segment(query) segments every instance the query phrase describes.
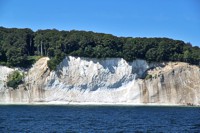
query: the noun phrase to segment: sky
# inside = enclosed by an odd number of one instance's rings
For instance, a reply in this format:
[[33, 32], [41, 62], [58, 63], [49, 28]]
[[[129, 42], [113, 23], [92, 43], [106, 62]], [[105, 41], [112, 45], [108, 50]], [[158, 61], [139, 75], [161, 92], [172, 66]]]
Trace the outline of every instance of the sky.
[[0, 26], [10, 28], [14, 27], [17, 28], [30, 28], [35, 31], [39, 29], [52, 29], [54, 28], [60, 30], [81, 30], [99, 32], [112, 34], [116, 36], [133, 37], [165, 37], [177, 40], [182, 40], [185, 42], [190, 42], [194, 46], [200, 46], [200, 0], [0, 0]]

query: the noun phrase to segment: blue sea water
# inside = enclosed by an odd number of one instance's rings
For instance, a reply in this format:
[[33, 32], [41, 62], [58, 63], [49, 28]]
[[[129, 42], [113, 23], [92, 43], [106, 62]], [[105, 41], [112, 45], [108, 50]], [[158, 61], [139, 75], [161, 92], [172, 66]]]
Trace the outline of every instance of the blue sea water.
[[65, 133], [70, 132], [99, 133], [122, 133], [147, 132], [151, 133], [158, 132], [162, 132], [166, 133], [173, 132], [181, 132], [179, 133], [188, 132], [200, 132], [200, 107], [164, 107], [142, 106], [68, 106], [70, 105], [65, 106], [33, 105], [34, 106], [26, 105], [0, 105], [0, 133]]

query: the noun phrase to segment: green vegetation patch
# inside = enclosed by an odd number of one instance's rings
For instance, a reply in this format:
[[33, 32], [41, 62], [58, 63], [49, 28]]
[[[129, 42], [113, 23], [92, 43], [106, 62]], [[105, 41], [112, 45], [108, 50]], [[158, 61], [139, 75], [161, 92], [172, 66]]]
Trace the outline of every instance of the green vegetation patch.
[[33, 66], [31, 65], [33, 64], [41, 58], [43, 56], [28, 56], [25, 64], [23, 67], [26, 68]]
[[197, 45], [193, 47], [190, 43], [186, 43], [180, 40], [175, 40], [168, 38], [143, 38], [121, 37], [114, 36], [110, 34], [99, 33], [83, 31], [60, 31], [55, 29], [39, 30], [35, 32], [30, 29], [6, 28], [0, 26], [0, 64], [9, 66], [14, 67], [30, 67], [35, 61], [39, 57], [47, 56], [51, 59], [48, 64], [51, 70], [54, 70], [64, 56], [73, 56], [93, 58], [122, 58], [128, 61], [132, 61], [135, 59], [143, 59], [152, 62], [174, 61], [178, 61], [187, 62], [191, 64], [200, 65], [200, 49]]
[[50, 70], [56, 70], [58, 64], [64, 59], [65, 56], [66, 55], [60, 52], [59, 52], [55, 54], [57, 55], [56, 56], [51, 58], [47, 63], [48, 66]]
[[147, 74], [145, 78], [145, 80], [152, 79], [153, 78], [152, 75], [148, 74]]
[[22, 82], [23, 76], [23, 74], [22, 74], [18, 71], [17, 70], [13, 72], [8, 76], [8, 80], [7, 85], [9, 87], [13, 87], [11, 88], [16, 89], [20, 83], [21, 84], [23, 81]]

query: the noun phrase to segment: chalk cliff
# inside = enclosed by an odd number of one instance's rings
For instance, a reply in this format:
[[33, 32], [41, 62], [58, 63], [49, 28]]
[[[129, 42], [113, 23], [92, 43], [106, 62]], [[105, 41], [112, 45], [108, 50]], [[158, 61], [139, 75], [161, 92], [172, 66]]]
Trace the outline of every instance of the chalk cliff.
[[69, 56], [64, 59], [58, 66], [56, 71], [50, 72], [47, 66], [47, 61], [50, 60], [46, 57], [42, 58], [34, 64], [32, 68], [27, 72], [24, 80], [24, 84], [20, 85], [19, 88], [14, 90], [6, 87], [5, 81], [7, 80], [7, 75], [13, 71], [13, 69], [1, 66], [0, 71], [0, 103], [34, 103], [38, 102], [51, 103], [95, 103], [108, 103], [112, 104], [116, 103], [123, 104], [144, 104], [148, 103], [153, 104], [169, 104], [200, 105], [200, 69], [199, 67], [180, 62], [148, 63], [144, 60], [135, 60], [131, 62], [128, 62], [123, 59], [119, 58], [96, 59], [75, 57]]
[[195, 105], [199, 105], [200, 103], [200, 68], [196, 66], [190, 65], [186, 63], [178, 62], [175, 63], [169, 62], [163, 67], [158, 67], [147, 72], [153, 77], [147, 80], [144, 80], [139, 83], [141, 90], [142, 101], [140, 102], [147, 103], [156, 103], [160, 104], [164, 103], [169, 104], [180, 104]]

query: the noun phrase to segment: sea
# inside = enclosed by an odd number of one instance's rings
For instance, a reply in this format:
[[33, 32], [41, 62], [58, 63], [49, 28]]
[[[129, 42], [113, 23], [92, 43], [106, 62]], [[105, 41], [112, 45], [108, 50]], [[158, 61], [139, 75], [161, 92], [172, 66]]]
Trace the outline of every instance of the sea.
[[200, 133], [200, 107], [162, 106], [102, 106], [70, 105], [0, 105], [0, 133], [144, 133], [196, 133]]

